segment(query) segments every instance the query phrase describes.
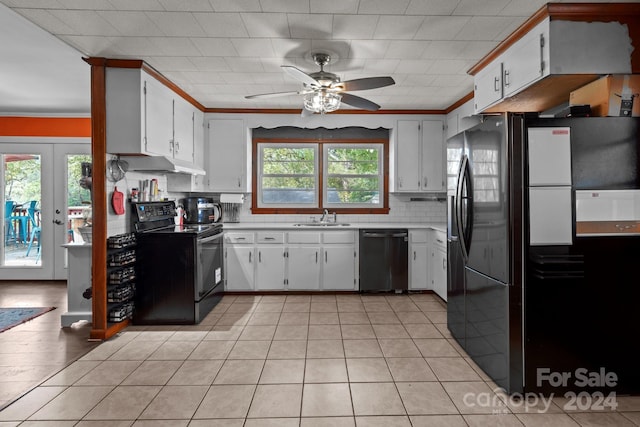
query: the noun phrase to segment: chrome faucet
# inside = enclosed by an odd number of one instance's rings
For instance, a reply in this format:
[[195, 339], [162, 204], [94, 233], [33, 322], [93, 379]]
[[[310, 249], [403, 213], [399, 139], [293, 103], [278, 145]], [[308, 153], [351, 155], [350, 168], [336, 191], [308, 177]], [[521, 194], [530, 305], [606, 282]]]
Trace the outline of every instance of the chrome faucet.
[[324, 209], [323, 212], [323, 213], [320, 219], [320, 222], [325, 222], [327, 220], [327, 216], [329, 215], [328, 209]]

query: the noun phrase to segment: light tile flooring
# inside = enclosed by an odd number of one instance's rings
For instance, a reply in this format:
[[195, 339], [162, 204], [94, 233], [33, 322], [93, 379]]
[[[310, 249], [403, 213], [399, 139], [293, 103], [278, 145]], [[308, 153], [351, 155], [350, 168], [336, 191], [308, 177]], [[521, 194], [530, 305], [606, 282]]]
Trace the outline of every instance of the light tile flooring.
[[0, 333], [0, 409], [85, 354], [100, 343], [87, 341], [90, 329], [90, 324], [75, 323], [72, 328], [61, 328], [61, 314], [67, 312], [67, 298], [66, 281], [0, 281], [0, 307], [38, 307], [53, 306], [57, 308], [25, 323]]
[[[640, 397], [618, 397], [618, 411], [562, 411], [563, 401], [556, 399], [546, 412], [538, 413], [539, 406], [504, 402], [494, 392], [495, 387], [454, 342], [447, 331], [445, 306], [436, 296], [429, 294], [408, 295], [311, 295], [227, 296], [200, 325], [188, 327], [132, 327], [94, 349], [0, 413], [0, 426], [131, 426], [308, 427], [545, 426], [640, 426]], [[489, 396], [487, 405], [468, 405], [467, 394]]]

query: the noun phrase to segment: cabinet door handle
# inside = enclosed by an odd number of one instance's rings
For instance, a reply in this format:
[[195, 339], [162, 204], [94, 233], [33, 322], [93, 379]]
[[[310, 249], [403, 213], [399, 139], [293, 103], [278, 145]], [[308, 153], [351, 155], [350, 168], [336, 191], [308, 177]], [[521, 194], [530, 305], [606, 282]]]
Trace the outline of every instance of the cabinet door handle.
[[328, 256], [326, 250], [324, 254], [325, 254], [325, 263], [328, 263]]
[[246, 238], [244, 237], [237, 237], [236, 240], [246, 240]]
[[273, 237], [265, 237], [264, 240], [272, 241], [276, 239]]
[[494, 90], [495, 92], [499, 92], [500, 91], [499, 84], [500, 80], [498, 76], [494, 77]]
[[509, 78], [510, 74], [509, 70], [504, 70], [504, 76], [503, 80], [504, 86], [508, 87], [510, 84]]
[[446, 270], [447, 266], [446, 265], [446, 260], [447, 259], [443, 258], [443, 270]]
[[238, 178], [237, 183], [238, 181], [238, 187], [241, 187], [241, 178]]
[[440, 239], [436, 239], [438, 243], [442, 243], [440, 244], [444, 243], [443, 240]]
[[318, 251], [316, 251], [315, 256], [316, 265], [318, 262]]
[[545, 71], [544, 51], [545, 41], [544, 34], [540, 34], [540, 75], [543, 75]]
[[424, 177], [424, 188], [427, 188], [428, 182], [428, 178], [426, 177]]
[[259, 256], [259, 263], [261, 263], [261, 251], [258, 252]]
[[249, 263], [253, 262], [252, 261], [252, 252], [249, 252]]
[[180, 147], [179, 145], [179, 141], [174, 141], [174, 150], [177, 155], [179, 152]]
[[416, 251], [413, 251], [413, 259], [415, 262], [416, 258]]

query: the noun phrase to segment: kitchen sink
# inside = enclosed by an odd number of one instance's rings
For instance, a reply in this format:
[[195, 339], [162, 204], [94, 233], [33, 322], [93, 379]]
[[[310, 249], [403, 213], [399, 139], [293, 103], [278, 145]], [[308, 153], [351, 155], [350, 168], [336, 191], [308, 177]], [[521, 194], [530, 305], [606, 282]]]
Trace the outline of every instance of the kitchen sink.
[[293, 224], [294, 226], [301, 227], [329, 227], [344, 226], [348, 226], [351, 224], [347, 223], [336, 223], [316, 222], [312, 222], [308, 223], [299, 223]]

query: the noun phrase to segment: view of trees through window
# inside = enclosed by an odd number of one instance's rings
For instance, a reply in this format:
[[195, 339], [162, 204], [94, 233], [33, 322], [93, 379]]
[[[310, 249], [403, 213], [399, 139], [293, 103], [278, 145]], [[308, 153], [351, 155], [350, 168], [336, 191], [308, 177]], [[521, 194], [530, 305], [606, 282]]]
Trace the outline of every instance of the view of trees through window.
[[[37, 201], [39, 206], [41, 199], [41, 160], [39, 155], [29, 154], [6, 154], [5, 157], [5, 199], [14, 201], [18, 203], [25, 203], [29, 201]], [[67, 165], [68, 169], [67, 183], [68, 185], [68, 206], [80, 206], [91, 202], [91, 196], [89, 190], [80, 187], [79, 183], [81, 176], [81, 162], [91, 162], [91, 155], [72, 155], [68, 157]]]
[[[384, 144], [380, 143], [365, 144], [333, 143], [263, 143], [258, 144], [259, 163], [257, 184], [259, 196], [259, 205], [263, 207], [294, 207], [307, 208], [365, 206], [380, 207], [383, 178], [383, 169], [382, 160], [384, 153]], [[322, 194], [323, 206], [318, 205]]]
[[266, 146], [262, 148], [262, 180], [261, 184], [262, 192], [262, 202], [266, 204], [314, 204], [316, 200], [316, 167], [317, 144], [311, 147], [289, 146], [285, 147], [279, 146]]
[[41, 160], [39, 155], [27, 154], [4, 154], [5, 168], [5, 187], [4, 192], [6, 200], [12, 200], [18, 203], [24, 203], [34, 200], [39, 203], [41, 198]]
[[327, 171], [327, 203], [357, 204], [370, 203], [378, 203], [380, 198], [380, 148], [368, 147], [361, 148], [357, 147], [342, 148], [328, 147], [326, 151]]

